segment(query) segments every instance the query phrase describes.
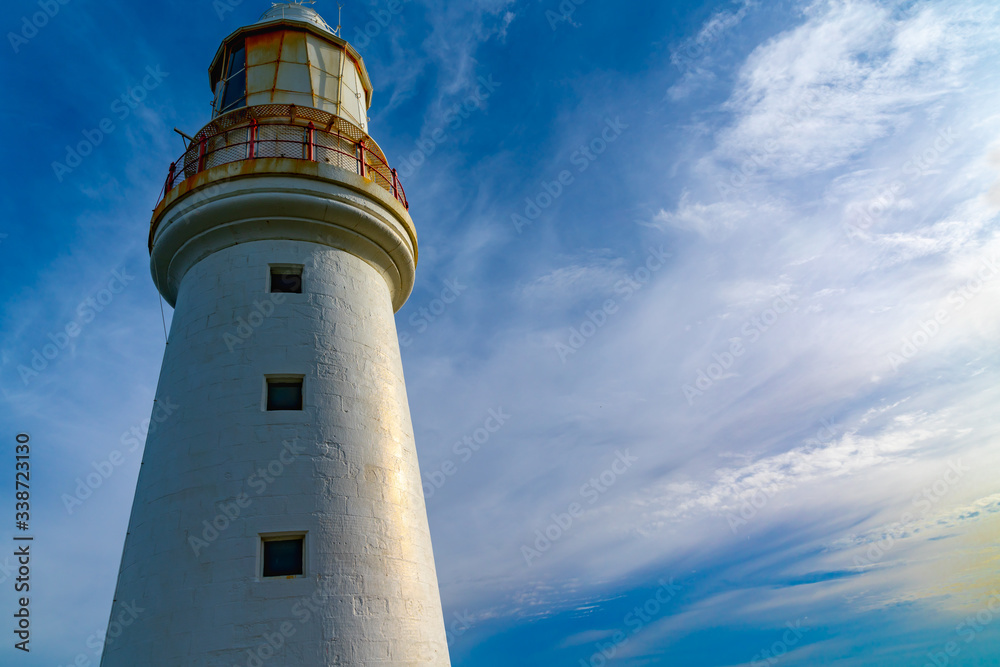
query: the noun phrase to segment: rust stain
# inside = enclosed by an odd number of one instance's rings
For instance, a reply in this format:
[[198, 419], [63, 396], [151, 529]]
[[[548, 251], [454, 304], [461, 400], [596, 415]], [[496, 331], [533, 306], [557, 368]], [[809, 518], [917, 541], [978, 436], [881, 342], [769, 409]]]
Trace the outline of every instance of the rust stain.
[[274, 101], [273, 92], [277, 87], [277, 82], [278, 72], [280, 67], [282, 51], [284, 46], [285, 31], [278, 33], [279, 41], [278, 46], [277, 59], [278, 63], [275, 68], [275, 77], [271, 87], [272, 91], [271, 101]]
[[195, 191], [210, 185], [224, 183], [241, 177], [262, 174], [275, 174], [296, 175], [332, 181], [356, 190], [377, 195], [379, 199], [396, 209], [406, 222], [404, 228], [416, 248], [416, 232], [408, 212], [386, 189], [375, 181], [339, 167], [296, 158], [258, 158], [234, 162], [210, 168], [184, 180], [168, 193], [153, 211], [149, 237], [149, 248], [151, 253], [155, 235], [164, 212], [172, 205]]
[[281, 45], [283, 32], [270, 32], [246, 37], [246, 46], [248, 53], [248, 63], [251, 65], [259, 65], [277, 61], [280, 57]]

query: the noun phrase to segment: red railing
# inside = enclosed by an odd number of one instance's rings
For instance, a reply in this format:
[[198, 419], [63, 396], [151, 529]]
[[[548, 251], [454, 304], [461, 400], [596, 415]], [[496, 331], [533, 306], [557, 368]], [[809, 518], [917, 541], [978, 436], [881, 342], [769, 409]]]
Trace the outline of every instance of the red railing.
[[383, 153], [364, 131], [342, 118], [318, 109], [293, 105], [264, 105], [235, 110], [216, 119], [198, 133], [180, 158], [172, 163], [157, 204], [172, 190], [185, 180], [209, 168], [242, 161], [269, 157], [299, 159], [334, 165], [354, 172], [373, 181], [389, 192], [408, 210], [408, 201], [395, 169], [390, 168]]

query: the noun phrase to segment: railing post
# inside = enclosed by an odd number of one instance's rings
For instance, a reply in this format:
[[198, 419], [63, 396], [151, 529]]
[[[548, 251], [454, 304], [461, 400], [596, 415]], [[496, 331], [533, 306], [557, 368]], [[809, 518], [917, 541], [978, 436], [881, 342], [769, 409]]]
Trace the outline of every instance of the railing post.
[[203, 171], [205, 167], [205, 162], [207, 146], [207, 138], [202, 138], [199, 144], [199, 155], [198, 159], [197, 172]]
[[359, 149], [358, 153], [359, 173], [363, 178], [366, 177], [366, 151], [363, 139], [358, 145]]
[[251, 122], [249, 133], [248, 159], [255, 159], [256, 155], [256, 146], [258, 130], [258, 121], [254, 118]]
[[[388, 191], [408, 210], [409, 204], [403, 185], [396, 169], [390, 167], [377, 148], [374, 156], [368, 154], [366, 134], [348, 122], [331, 115], [329, 123], [320, 120], [319, 127], [307, 117], [301, 118], [309, 124], [276, 122], [271, 127], [278, 130], [283, 127], [296, 127], [306, 132], [299, 140], [304, 150], [295, 159], [308, 159], [315, 162], [320, 159], [318, 148], [325, 148], [324, 158], [328, 163], [334, 160], [337, 167], [346, 167], [350, 154], [347, 149], [353, 145], [357, 173]], [[262, 140], [259, 120], [252, 109], [235, 127], [228, 130], [220, 130], [216, 121], [199, 132], [200, 139], [191, 141], [181, 159], [171, 163], [158, 204], [181, 180], [207, 170], [209, 153], [220, 153], [213, 158], [214, 166], [250, 159], [259, 158], [260, 143], [271, 144], [277, 147], [289, 145], [280, 151], [281, 155], [296, 154], [289, 146], [295, 142], [294, 133], [289, 136], [283, 132], [275, 132], [275, 137]], [[238, 146], [240, 142], [229, 143], [235, 132], [247, 128], [245, 158], [235, 156], [224, 150]], [[323, 146], [317, 146], [317, 131], [324, 132], [323, 125], [333, 130], [326, 133]], [[289, 104], [288, 113], [294, 121], [297, 117], [297, 107]], [[262, 113], [262, 118], [280, 118], [283, 114], [276, 112]], [[197, 162], [193, 170], [189, 159], [195, 151], [197, 141]], [[209, 138], [214, 140], [212, 151], [208, 149]], [[214, 128], [216, 134], [205, 134]]]

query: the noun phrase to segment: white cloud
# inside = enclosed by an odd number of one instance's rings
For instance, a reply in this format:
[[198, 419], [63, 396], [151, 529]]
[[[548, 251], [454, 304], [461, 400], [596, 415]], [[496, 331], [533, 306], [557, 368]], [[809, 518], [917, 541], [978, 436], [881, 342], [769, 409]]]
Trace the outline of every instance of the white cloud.
[[563, 306], [571, 305], [582, 298], [593, 299], [595, 295], [610, 292], [616, 282], [621, 281], [625, 273], [624, 267], [625, 259], [609, 257], [607, 252], [595, 252], [581, 261], [553, 269], [524, 285], [520, 289], [521, 296], [529, 301], [558, 302]]
[[[835, 540], [830, 547], [837, 549], [843, 549], [866, 546], [877, 543], [892, 544], [896, 541], [919, 537], [925, 539], [935, 539], [942, 533], [952, 532], [963, 527], [965, 523], [986, 518], [990, 515], [1000, 513], [1000, 493], [980, 498], [971, 503], [936, 511], [932, 514], [914, 517], [910, 513], [906, 519], [866, 531], [860, 534], [852, 534]], [[958, 460], [956, 470], [967, 471], [966, 465]], [[928, 510], [932, 507], [931, 501], [927, 500]], [[932, 499], [937, 498], [932, 493], [928, 498]]]
[[785, 178], [841, 166], [876, 142], [913, 123], [916, 109], [933, 105], [969, 85], [968, 74], [978, 47], [998, 40], [993, 10], [979, 9], [974, 16], [924, 4], [910, 10], [866, 2], [840, 0], [815, 4], [805, 24], [757, 48], [743, 67], [738, 83], [726, 106], [734, 115], [734, 124], [719, 133], [715, 159], [738, 167], [752, 156], [766, 156], [769, 171]]
[[[868, 437], [848, 432], [827, 443], [818, 438], [784, 453], [765, 457], [738, 468], [721, 468], [714, 472], [714, 482], [709, 485], [687, 483], [682, 485], [668, 484], [657, 502], [665, 508], [658, 517], [673, 520], [700, 512], [737, 513], [745, 503], [765, 503], [777, 494], [814, 482], [825, 482], [835, 478], [853, 475], [871, 467], [883, 465], [896, 465], [923, 442], [940, 433], [912, 424]], [[834, 438], [837, 428], [831, 425], [817, 429], [823, 438]], [[905, 415], [897, 418], [897, 422], [908, 422]]]
[[[615, 580], [689, 559], [727, 559], [736, 547], [725, 514], [739, 510], [754, 489], [767, 489], [770, 502], [747, 529], [756, 535], [780, 529], [801, 558], [797, 570], [817, 566], [816, 550], [910, 495], [918, 476], [944, 449], [972, 447], [968, 427], [989, 425], [991, 408], [970, 398], [986, 390], [992, 371], [974, 375], [993, 359], [991, 336], [1000, 335], [991, 303], [1000, 283], [991, 283], [897, 373], [886, 358], [960, 287], [996, 244], [995, 212], [982, 194], [997, 177], [982, 151], [995, 140], [992, 105], [972, 104], [976, 79], [991, 65], [982, 54], [991, 25], [976, 25], [974, 11], [924, 3], [908, 10], [859, 1], [812, 4], [802, 24], [759, 46], [743, 66], [725, 108], [730, 116], [697, 122], [699, 140], [708, 128], [717, 141], [700, 153], [695, 149], [671, 173], [678, 201], [654, 214], [647, 228], [678, 244], [675, 261], [564, 366], [555, 366], [551, 338], [516, 317], [516, 335], [499, 334], [494, 357], [477, 368], [477, 383], [460, 390], [518, 396], [519, 426], [505, 437], [504, 454], [471, 471], [462, 512], [489, 517], [488, 563], [468, 552], [454, 526], [461, 513], [435, 506], [434, 528], [441, 537], [446, 599], [479, 602], [500, 615], [569, 605], [588, 589], [567, 583]], [[512, 561], [523, 543], [551, 512], [562, 510], [610, 450], [627, 445], [644, 457], [638, 474], [595, 506], [534, 570]], [[700, 402], [688, 407], [680, 388], [728, 346], [779, 292], [796, 296], [795, 307], [761, 334]], [[605, 266], [560, 260], [522, 280], [519, 295], [587, 294], [598, 300]], [[845, 211], [874, 197], [882, 185], [906, 177], [906, 190], [860, 239], [845, 235]], [[949, 125], [961, 129], [958, 140], [933, 164], [911, 177], [904, 165]], [[720, 198], [718, 185], [759, 146], [772, 146], [742, 185]], [[838, 433], [811, 443], [823, 417], [836, 415]], [[796, 120], [795, 113], [814, 92], [817, 102]], [[646, 151], [666, 153], [674, 147], [649, 141]], [[969, 479], [969, 493], [983, 491], [986, 481]], [[656, 192], [663, 182], [652, 178], [638, 184]], [[484, 571], [495, 577], [485, 593]], [[535, 586], [540, 571], [548, 586]]]
[[[851, 549], [820, 550], [847, 538], [858, 549], [882, 535], [934, 467], [949, 453], [986, 452], [950, 507], [966, 509], [940, 515], [956, 534], [973, 525], [968, 509], [992, 493], [990, 446], [995, 447], [996, 338], [1000, 333], [1000, 280], [988, 284], [898, 373], [885, 359], [893, 351], [974, 277], [984, 258], [996, 256], [996, 142], [1000, 97], [981, 81], [994, 69], [996, 9], [968, 4], [813, 3], [798, 26], [762, 43], [744, 64], [721, 115], [713, 107], [689, 122], [634, 92], [656, 90], [656, 75], [615, 73], [607, 93], [587, 79], [586, 105], [561, 116], [542, 173], [557, 173], [576, 146], [593, 136], [595, 111], [632, 105], [645, 111], [627, 119], [634, 127], [598, 166], [631, 208], [602, 209], [610, 190], [579, 185], [559, 206], [575, 207], [573, 225], [562, 225], [556, 206], [526, 236], [512, 240], [505, 214], [520, 205], [511, 185], [537, 186], [509, 153], [482, 157], [472, 175], [426, 170], [424, 208], [414, 213], [422, 237], [420, 276], [445, 266], [471, 288], [420, 342], [439, 341], [441, 350], [404, 349], [411, 408], [424, 472], [451, 455], [450, 445], [481, 423], [487, 409], [502, 405], [512, 420], [428, 501], [439, 575], [446, 603], [485, 621], [507, 616], [539, 616], [580, 607], [649, 570], [709, 567], [747, 556], [736, 576], [767, 570], [777, 580], [844, 556]], [[61, 468], [51, 499], [112, 447], [122, 431], [147, 414], [162, 338], [156, 295], [147, 281], [139, 304], [93, 329], [106, 347], [63, 363], [47, 389], [11, 403], [12, 412], [41, 424], [46, 415], [63, 414], [56, 428], [75, 457]], [[516, 28], [512, 1], [428, 5], [427, 57], [399, 56], [397, 105], [413, 93], [420, 76], [441, 92], [423, 98], [425, 127], [437, 126], [449, 100], [466, 94], [478, 74], [482, 45]], [[108, 229], [65, 261], [48, 263], [37, 291], [55, 294], [44, 307], [28, 298], [8, 298], [5, 352], [12, 361], [63, 318], [38, 312], [65, 313], [123, 256], [141, 256], [142, 235], [120, 248], [99, 247], [148, 213], [132, 206], [126, 215], [80, 218], [78, 230]], [[72, 584], [91, 602], [68, 610], [65, 625], [107, 610], [135, 474], [123, 470], [86, 509], [88, 516], [66, 528], [106, 570], [99, 581]], [[617, 258], [618, 248], [650, 244], [668, 244], [674, 257], [564, 365], [553, 350], [634, 264]], [[526, 567], [518, 549], [607, 467], [619, 447], [639, 455], [642, 462], [596, 503], [535, 567]], [[693, 605], [667, 622], [694, 629], [763, 611], [786, 614], [814, 603], [812, 592], [749, 586]], [[680, 390], [782, 292], [797, 296], [795, 307], [760, 335], [703, 399], [689, 407]], [[719, 48], [694, 65], [690, 89], [730, 85], [722, 73], [729, 35], [749, 41], [748, 6], [714, 16], [694, 40]], [[781, 535], [781, 555], [732, 536], [724, 515], [739, 509], [756, 488], [774, 495], [749, 528], [756, 535]], [[843, 233], [851, 211], [878, 196], [896, 178], [907, 186], [855, 239]], [[956, 127], [960, 139], [916, 177], [904, 166], [946, 127]], [[95, 202], [115, 200], [117, 183], [107, 178], [86, 189]], [[673, 122], [698, 129], [692, 142], [663, 132]], [[827, 416], [835, 416], [838, 434], [810, 443]], [[749, 157], [755, 166], [742, 187], [728, 179]], [[117, 511], [103, 533], [95, 533], [89, 517]], [[589, 643], [602, 632], [591, 628], [565, 644]], [[880, 571], [911, 566], [896, 555]], [[94, 413], [85, 419], [64, 409], [73, 404]], [[110, 421], [100, 402], [122, 406]], [[893, 594], [909, 581], [884, 578]], [[626, 222], [643, 216], [652, 222], [638, 230]], [[455, 184], [475, 193], [462, 203]], [[142, 344], [116, 345], [125, 333]], [[651, 627], [648, 641], [669, 641]], [[130, 376], [143, 391], [119, 385]], [[720, 198], [720, 181], [733, 190]]]
[[707, 204], [692, 202], [690, 192], [684, 191], [676, 209], [671, 212], [661, 209], [654, 219], [655, 224], [696, 233], [711, 241], [722, 241], [734, 230], [739, 222], [747, 218], [748, 212], [743, 204], [723, 201]]
[[714, 80], [716, 75], [713, 70], [721, 59], [715, 52], [723, 50], [726, 34], [734, 30], [759, 3], [754, 0], [741, 0], [740, 5], [735, 11], [722, 10], [715, 13], [704, 23], [696, 35], [683, 41], [671, 50], [670, 63], [682, 72], [681, 79], [667, 90], [667, 97], [674, 101], [682, 100]]

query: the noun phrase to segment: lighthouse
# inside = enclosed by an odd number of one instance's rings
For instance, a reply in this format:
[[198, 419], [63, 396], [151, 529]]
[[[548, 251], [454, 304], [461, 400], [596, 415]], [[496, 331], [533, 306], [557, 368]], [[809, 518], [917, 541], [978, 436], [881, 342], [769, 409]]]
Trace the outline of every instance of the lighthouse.
[[209, 67], [213, 115], [169, 169], [151, 222], [149, 245], [153, 283], [174, 311], [153, 408], [156, 425], [146, 440], [101, 663], [104, 667], [445, 665], [450, 665], [439, 591], [394, 319], [413, 288], [418, 244], [402, 184], [368, 129], [373, 88], [361, 56], [309, 6], [276, 3], [256, 23], [238, 29], [224, 40]]

